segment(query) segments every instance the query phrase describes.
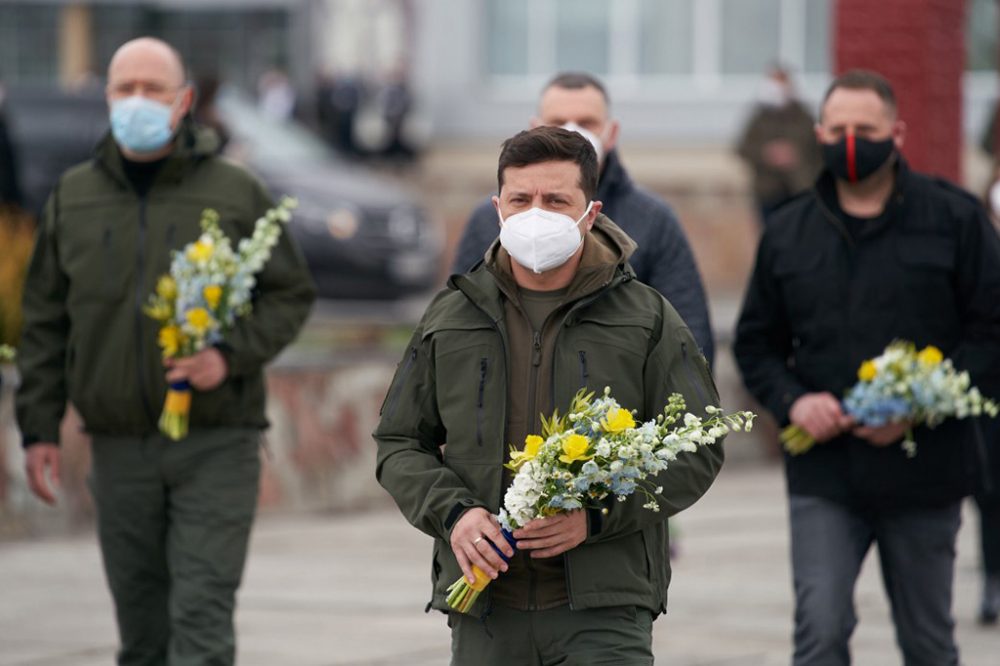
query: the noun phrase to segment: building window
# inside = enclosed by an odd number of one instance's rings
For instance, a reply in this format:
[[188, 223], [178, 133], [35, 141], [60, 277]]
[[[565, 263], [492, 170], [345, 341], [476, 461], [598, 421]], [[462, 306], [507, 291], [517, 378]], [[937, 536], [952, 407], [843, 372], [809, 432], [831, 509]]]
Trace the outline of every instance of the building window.
[[487, 60], [489, 71], [495, 75], [524, 75], [529, 73], [529, 31], [526, 27], [528, 23], [528, 0], [507, 0], [487, 2], [486, 23], [490, 28], [490, 38], [487, 42], [488, 53]]
[[639, 4], [639, 12], [642, 19], [639, 23], [640, 47], [638, 72], [642, 75], [689, 74], [693, 71], [694, 60], [693, 53], [694, 44], [693, 35], [693, 0], [642, 0]]
[[969, 0], [967, 7], [967, 25], [966, 34], [967, 56], [967, 70], [976, 71], [996, 71], [998, 59], [998, 47], [997, 38], [1000, 25], [1000, 19], [996, 0]]
[[759, 74], [767, 69], [770, 64], [780, 59], [782, 42], [781, 27], [781, 0], [757, 0], [751, 3], [744, 0], [723, 0], [720, 6], [721, 30], [721, 69], [723, 74]]
[[760, 76], [773, 62], [780, 62], [800, 72], [827, 75], [830, 65], [831, 0], [696, 0], [547, 0], [481, 0], [485, 4], [483, 32], [487, 76], [523, 78], [547, 76], [558, 70], [587, 70], [613, 80], [640, 82], [645, 78], [682, 77], [717, 85], [721, 77]]
[[58, 75], [57, 50], [52, 46], [58, 43], [58, 21], [60, 8], [55, 6], [0, 6], [0, 82], [9, 84], [26, 83], [47, 83], [56, 79]]
[[603, 75], [608, 74], [609, 54], [609, 28], [611, 17], [611, 4], [605, 0], [556, 0], [555, 27], [556, 46], [555, 65], [557, 70], [581, 70]]

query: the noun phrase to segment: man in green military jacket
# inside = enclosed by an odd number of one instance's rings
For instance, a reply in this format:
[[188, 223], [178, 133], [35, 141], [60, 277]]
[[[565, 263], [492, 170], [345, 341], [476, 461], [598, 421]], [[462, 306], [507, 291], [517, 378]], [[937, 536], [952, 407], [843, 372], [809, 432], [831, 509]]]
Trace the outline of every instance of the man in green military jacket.
[[[716, 388], [687, 326], [657, 291], [636, 281], [627, 260], [636, 245], [591, 201], [597, 186], [597, 157], [591, 145], [579, 134], [555, 127], [541, 127], [518, 134], [503, 145], [498, 167], [499, 195], [493, 199], [502, 229], [484, 264], [469, 274], [455, 276], [429, 307], [412, 338], [386, 398], [375, 437], [378, 443], [377, 477], [413, 525], [434, 538], [432, 607], [447, 611], [446, 588], [462, 574], [471, 579], [474, 565], [495, 579], [468, 615], [451, 612], [453, 664], [652, 664], [651, 624], [665, 609], [670, 576], [666, 518], [693, 504], [710, 486], [724, 461], [721, 445], [704, 447], [673, 462], [656, 482], [663, 487], [660, 513], [644, 509], [641, 496], [609, 504], [606, 513], [590, 508], [532, 522], [514, 533], [518, 549], [515, 555], [494, 518], [511, 477], [504, 469], [509, 443], [520, 445], [528, 434], [541, 432], [540, 415], [566, 409], [579, 387], [600, 391], [607, 386], [622, 405], [637, 410], [638, 419], [654, 418], [674, 391], [682, 393], [694, 414], [718, 403]], [[513, 557], [507, 565], [492, 546]]]
[[[216, 156], [215, 136], [193, 126], [187, 118], [193, 97], [180, 56], [164, 42], [144, 37], [124, 44], [110, 61], [107, 89], [112, 129], [98, 147], [94, 159], [63, 174], [47, 203], [25, 287], [17, 415], [25, 443], [29, 486], [43, 500], [53, 504], [59, 469], [59, 426], [68, 399], [79, 412], [92, 439], [92, 480], [104, 566], [115, 603], [121, 643], [117, 663], [124, 665], [233, 664], [235, 645], [232, 617], [257, 499], [260, 430], [265, 427], [263, 366], [295, 337], [310, 308], [315, 292], [300, 252], [284, 233], [258, 279], [253, 314], [238, 321], [223, 344], [164, 366], [157, 345], [157, 323], [141, 311], [159, 276], [168, 271], [171, 253], [199, 237], [201, 211], [211, 207], [219, 213], [223, 230], [233, 239], [251, 235], [255, 220], [272, 205], [261, 183], [241, 168]], [[156, 426], [168, 382], [186, 380], [194, 389], [188, 437], [174, 443], [160, 435]]]

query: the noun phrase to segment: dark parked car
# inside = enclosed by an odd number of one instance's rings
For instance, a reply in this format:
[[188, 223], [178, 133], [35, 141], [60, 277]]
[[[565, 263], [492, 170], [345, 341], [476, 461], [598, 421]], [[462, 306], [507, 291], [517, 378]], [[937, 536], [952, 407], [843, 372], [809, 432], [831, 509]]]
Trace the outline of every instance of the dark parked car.
[[[341, 159], [319, 139], [295, 123], [282, 123], [260, 114], [249, 100], [232, 91], [225, 91], [217, 98], [217, 110], [230, 135], [226, 155], [244, 163], [264, 180], [274, 196], [293, 195], [300, 203], [289, 229], [303, 250], [322, 297], [342, 299], [392, 299], [426, 291], [437, 285], [443, 242], [442, 233], [411, 194], [386, 178]], [[8, 93], [7, 110], [13, 142], [18, 150], [26, 206], [33, 211], [40, 210], [59, 173], [91, 156], [94, 145], [107, 128], [107, 110], [101, 93], [70, 94], [51, 90], [13, 89]]]

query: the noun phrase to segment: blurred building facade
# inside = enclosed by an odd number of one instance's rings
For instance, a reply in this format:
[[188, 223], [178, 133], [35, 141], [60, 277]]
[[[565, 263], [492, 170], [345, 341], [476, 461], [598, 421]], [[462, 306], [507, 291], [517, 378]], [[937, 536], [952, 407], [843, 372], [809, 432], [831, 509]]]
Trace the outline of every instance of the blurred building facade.
[[[306, 98], [319, 75], [351, 75], [375, 80], [404, 71], [420, 103], [421, 119], [435, 139], [495, 139], [521, 128], [544, 82], [557, 70], [582, 68], [605, 78], [628, 139], [661, 139], [674, 143], [726, 143], [735, 133], [769, 63], [779, 61], [794, 71], [804, 99], [816, 104], [831, 76], [835, 0], [413, 0], [19, 0], [0, 1], [0, 79], [10, 82], [86, 82], [88, 75], [100, 75], [116, 45], [137, 34], [153, 34], [169, 40], [186, 55], [195, 74], [210, 73], [252, 91], [258, 76], [273, 66], [286, 70]], [[967, 137], [980, 131], [998, 90], [996, 73], [998, 18], [997, 0], [966, 0], [967, 71], [963, 83], [963, 123]]]

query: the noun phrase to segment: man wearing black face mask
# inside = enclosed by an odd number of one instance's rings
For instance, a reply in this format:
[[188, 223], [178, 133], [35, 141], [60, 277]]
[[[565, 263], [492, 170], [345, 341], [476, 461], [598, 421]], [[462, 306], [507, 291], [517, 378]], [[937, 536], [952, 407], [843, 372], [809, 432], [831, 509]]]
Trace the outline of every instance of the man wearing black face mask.
[[886, 592], [891, 602], [898, 640], [906, 665], [958, 665], [951, 606], [955, 548], [962, 498], [974, 490], [980, 469], [978, 437], [971, 422], [950, 420], [933, 429], [915, 428], [918, 454], [909, 459], [899, 444], [907, 426], [862, 427], [843, 411], [840, 401], [862, 361], [877, 355], [895, 338], [936, 345], [988, 395], [1000, 397], [1000, 241], [973, 196], [944, 181], [912, 172], [900, 154], [905, 134], [890, 84], [876, 73], [852, 70], [836, 79], [826, 93], [816, 131], [826, 166], [813, 189], [777, 211], [763, 236], [737, 328], [734, 352], [749, 391], [784, 425], [795, 423], [819, 443], [803, 455], [785, 455], [796, 605], [794, 666], [850, 664], [849, 640], [854, 627], [853, 588], [868, 549], [877, 541]]

